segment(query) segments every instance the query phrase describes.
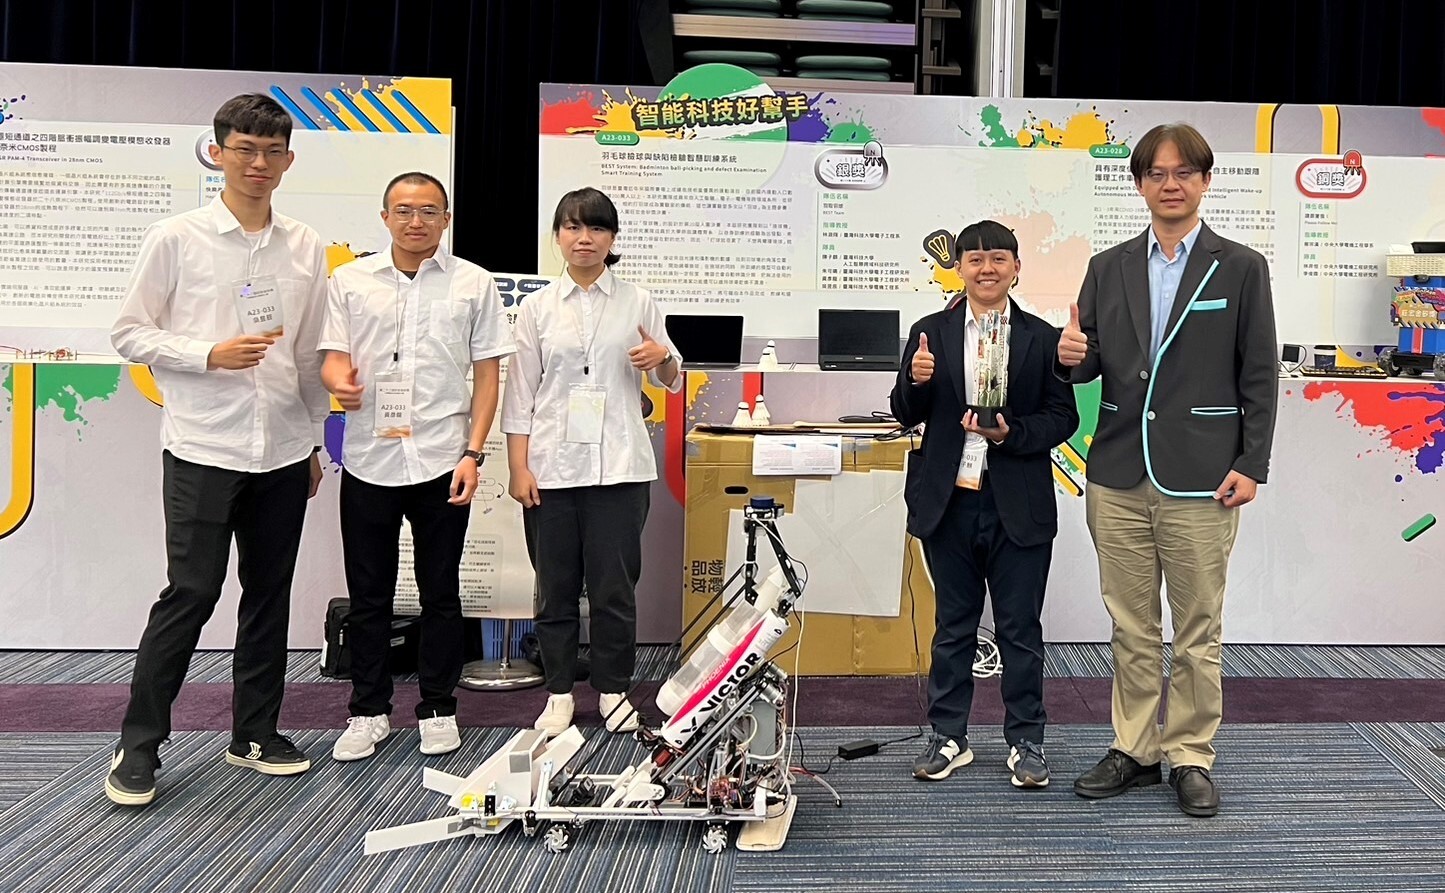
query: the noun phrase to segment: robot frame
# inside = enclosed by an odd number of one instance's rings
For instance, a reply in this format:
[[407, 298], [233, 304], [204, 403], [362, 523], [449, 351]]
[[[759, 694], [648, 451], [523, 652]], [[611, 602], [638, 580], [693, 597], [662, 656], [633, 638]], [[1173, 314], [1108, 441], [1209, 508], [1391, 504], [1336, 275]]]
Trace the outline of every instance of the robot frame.
[[[766, 655], [788, 630], [804, 586], [776, 528], [784, 507], [769, 497], [752, 497], [743, 514], [747, 559], [679, 638], [682, 642], [742, 575], [742, 585], [722, 609], [737, 605], [697, 639], [689, 658], [657, 693], [658, 706], [671, 718], [657, 729], [642, 728], [633, 734], [648, 755], [619, 774], [591, 774], [584, 770], [600, 748], [578, 760], [586, 740], [575, 725], [549, 741], [542, 730], [521, 730], [467, 777], [423, 769], [422, 787], [447, 796], [452, 815], [367, 832], [363, 848], [368, 855], [460, 837], [496, 835], [514, 823], [554, 854], [568, 850], [584, 824], [594, 821], [686, 821], [707, 823], [701, 842], [703, 849], [716, 854], [727, 848], [730, 826], [739, 825], [738, 848], [765, 851], [782, 847], [796, 807], [795, 780], [787, 704], [788, 676]], [[758, 534], [766, 535], [779, 564], [759, 588], [757, 557]], [[839, 793], [817, 775], [803, 774], [826, 787], [841, 808]], [[633, 709], [627, 700], [619, 709]]]

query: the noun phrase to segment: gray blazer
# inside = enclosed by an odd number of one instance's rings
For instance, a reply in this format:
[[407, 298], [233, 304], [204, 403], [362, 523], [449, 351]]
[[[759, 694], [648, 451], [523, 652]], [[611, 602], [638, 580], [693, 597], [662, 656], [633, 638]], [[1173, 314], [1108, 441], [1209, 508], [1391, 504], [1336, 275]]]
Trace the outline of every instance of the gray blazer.
[[1210, 497], [1232, 468], [1260, 483], [1266, 482], [1276, 416], [1278, 380], [1276, 335], [1267, 261], [1256, 250], [1220, 237], [1203, 224], [1193, 251], [1188, 258], [1157, 359], [1149, 363], [1150, 301], [1147, 263], [1148, 231], [1092, 257], [1079, 295], [1080, 326], [1090, 345], [1084, 362], [1071, 369], [1055, 362], [1055, 375], [1072, 384], [1083, 384], [1102, 376], [1102, 395], [1097, 429], [1088, 453], [1086, 480], [1113, 488], [1132, 488], [1147, 474], [1154, 485], [1169, 496]]

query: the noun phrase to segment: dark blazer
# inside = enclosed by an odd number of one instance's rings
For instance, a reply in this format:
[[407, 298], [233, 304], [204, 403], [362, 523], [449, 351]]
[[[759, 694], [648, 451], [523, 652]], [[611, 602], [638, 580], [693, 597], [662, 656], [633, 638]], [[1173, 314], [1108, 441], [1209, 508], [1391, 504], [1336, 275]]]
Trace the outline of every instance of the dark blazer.
[[1074, 385], [1102, 376], [1102, 398], [1097, 429], [1088, 451], [1087, 480], [1120, 490], [1134, 486], [1147, 474], [1157, 489], [1172, 496], [1210, 497], [1232, 468], [1262, 484], [1267, 478], [1275, 422], [1278, 384], [1276, 335], [1267, 261], [1257, 251], [1219, 236], [1202, 224], [1193, 252], [1188, 256], [1158, 357], [1150, 363], [1150, 300], [1147, 261], [1149, 231], [1092, 257], [1079, 295], [1080, 326], [1090, 346], [1084, 362], [1071, 370], [1055, 362], [1055, 374]]
[[[1011, 431], [1002, 443], [988, 445], [987, 476], [1005, 532], [1011, 541], [1024, 547], [1052, 541], [1057, 532], [1057, 514], [1050, 451], [1076, 431], [1079, 419], [1072, 388], [1052, 374], [1060, 333], [1041, 319], [1022, 310], [1011, 300], [1007, 407], [1002, 412]], [[966, 436], [961, 423], [965, 410], [964, 328], [969, 312], [966, 301], [960, 300], [954, 308], [930, 314], [913, 325], [891, 397], [892, 414], [905, 426], [927, 423], [920, 447], [910, 452], [905, 489], [909, 532], [922, 539], [935, 531], [953, 494]], [[921, 386], [911, 381], [910, 366], [921, 333], [926, 334], [936, 362], [933, 377]]]

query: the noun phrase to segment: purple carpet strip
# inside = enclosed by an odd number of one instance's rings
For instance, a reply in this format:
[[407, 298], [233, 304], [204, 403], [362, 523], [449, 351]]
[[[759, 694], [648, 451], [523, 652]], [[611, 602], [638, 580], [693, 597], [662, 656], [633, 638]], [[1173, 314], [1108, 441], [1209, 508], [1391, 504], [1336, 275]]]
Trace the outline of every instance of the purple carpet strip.
[[[1224, 722], [1238, 723], [1445, 722], [1445, 680], [1225, 678]], [[0, 686], [0, 732], [96, 732], [118, 730], [128, 696], [128, 684], [14, 684]], [[912, 725], [923, 719], [918, 683], [911, 677], [806, 677], [801, 680], [798, 726], [853, 726]], [[547, 691], [537, 688], [523, 691], [482, 693], [459, 690], [459, 723], [465, 727], [529, 727], [546, 702]], [[1051, 724], [1109, 723], [1112, 682], [1107, 678], [1047, 678], [1045, 704]], [[339, 728], [345, 725], [350, 686], [344, 683], [288, 683], [280, 724], [285, 729]], [[173, 712], [174, 730], [227, 730], [230, 726], [231, 684], [199, 683], [184, 685]], [[997, 679], [979, 681], [971, 722], [980, 725], [1002, 724], [1004, 715]], [[398, 684], [392, 722], [399, 726], [415, 726], [416, 686]], [[576, 689], [578, 725], [597, 724], [596, 695], [583, 684]], [[656, 722], [658, 715], [650, 700], [656, 684], [645, 684], [638, 693], [647, 719]]]

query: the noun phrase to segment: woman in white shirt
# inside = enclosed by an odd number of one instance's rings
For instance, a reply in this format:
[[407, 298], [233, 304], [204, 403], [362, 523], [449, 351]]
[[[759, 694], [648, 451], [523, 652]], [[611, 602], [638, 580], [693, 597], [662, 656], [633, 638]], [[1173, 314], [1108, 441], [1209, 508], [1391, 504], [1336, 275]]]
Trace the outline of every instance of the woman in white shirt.
[[682, 386], [679, 362], [665, 331], [663, 315], [647, 291], [617, 278], [609, 269], [619, 258], [611, 250], [618, 228], [617, 210], [607, 195], [590, 187], [569, 192], [558, 204], [551, 227], [567, 267], [558, 281], [524, 299], [515, 328], [517, 351], [508, 366], [501, 425], [508, 442], [511, 496], [523, 504], [528, 545], [537, 580], [536, 626], [550, 700], [535, 726], [555, 736], [571, 725], [580, 621], [579, 602], [585, 587], [590, 609], [591, 685], [600, 693], [599, 708], [609, 730], [619, 732], [638, 728], [637, 714], [626, 699], [635, 663], [636, 583], [641, 571], [641, 538], [657, 469], [639, 398], [643, 374], [674, 393]]

